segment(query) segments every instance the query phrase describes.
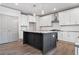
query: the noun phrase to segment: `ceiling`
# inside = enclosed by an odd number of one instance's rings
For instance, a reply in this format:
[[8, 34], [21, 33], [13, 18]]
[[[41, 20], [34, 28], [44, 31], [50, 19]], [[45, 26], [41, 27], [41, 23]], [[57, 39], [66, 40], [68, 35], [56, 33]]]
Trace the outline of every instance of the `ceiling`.
[[[19, 10], [23, 13], [26, 14], [31, 14], [35, 13], [37, 15], [41, 15], [39, 16], [44, 15], [57, 12], [60, 11], [67, 9], [73, 8], [74, 7], [78, 7], [79, 5], [78, 3], [17, 3], [19, 4], [11, 3], [1, 3], [0, 5], [6, 7], [14, 9]], [[42, 14], [42, 10], [44, 10], [44, 14]], [[57, 8], [56, 9], [56, 10], [53, 9]]]

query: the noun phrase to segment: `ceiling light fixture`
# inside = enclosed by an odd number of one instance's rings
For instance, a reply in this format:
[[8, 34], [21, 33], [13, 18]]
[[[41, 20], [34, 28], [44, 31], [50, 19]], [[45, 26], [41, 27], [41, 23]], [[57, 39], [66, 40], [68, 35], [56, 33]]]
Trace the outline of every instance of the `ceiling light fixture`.
[[33, 14], [34, 18], [36, 15], [35, 10], [36, 12], [36, 5], [34, 3], [33, 8]]
[[16, 6], [20, 4], [16, 3], [15, 3]]
[[36, 15], [36, 13], [33, 13], [34, 18]]
[[56, 9], [57, 8], [52, 9], [55, 11]]

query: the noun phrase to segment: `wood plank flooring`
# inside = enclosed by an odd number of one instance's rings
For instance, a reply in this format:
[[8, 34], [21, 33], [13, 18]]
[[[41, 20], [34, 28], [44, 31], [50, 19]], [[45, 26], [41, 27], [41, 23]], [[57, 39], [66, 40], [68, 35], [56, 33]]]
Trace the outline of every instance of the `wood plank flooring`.
[[75, 44], [70, 42], [60, 41], [57, 43], [57, 48], [55, 50], [54, 55], [74, 55], [75, 53]]
[[[22, 41], [15, 41], [17, 42], [13, 42], [5, 44], [1, 44], [0, 47], [0, 55], [42, 55], [42, 52], [41, 51], [30, 46], [26, 44], [23, 45]], [[51, 50], [52, 51], [46, 54], [48, 55], [74, 55], [75, 51], [75, 48], [73, 43], [66, 42], [62, 41], [58, 41], [57, 43], [57, 47], [55, 49]]]

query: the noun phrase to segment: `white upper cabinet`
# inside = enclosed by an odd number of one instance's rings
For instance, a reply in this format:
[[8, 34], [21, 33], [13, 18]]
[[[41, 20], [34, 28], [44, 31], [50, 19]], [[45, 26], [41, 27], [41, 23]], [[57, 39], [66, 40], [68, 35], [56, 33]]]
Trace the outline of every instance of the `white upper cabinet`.
[[26, 15], [21, 15], [20, 18], [20, 22], [19, 22], [21, 26], [28, 26], [28, 20]]
[[76, 9], [66, 10], [68, 11], [59, 12], [59, 24], [62, 25], [75, 25], [79, 24], [79, 8], [74, 8]]
[[28, 21], [31, 22], [36, 22], [36, 15], [35, 17], [33, 16], [28, 15]]
[[72, 9], [71, 12], [71, 22], [72, 26], [74, 24], [79, 24], [79, 8], [74, 8], [76, 9]]
[[59, 24], [62, 25], [69, 25], [70, 23], [70, 12], [72, 11], [68, 10], [66, 11], [60, 12], [59, 15]]
[[49, 15], [41, 17], [40, 18], [40, 26], [51, 26], [51, 23], [53, 19], [54, 21], [53, 17], [54, 19], [53, 15]]

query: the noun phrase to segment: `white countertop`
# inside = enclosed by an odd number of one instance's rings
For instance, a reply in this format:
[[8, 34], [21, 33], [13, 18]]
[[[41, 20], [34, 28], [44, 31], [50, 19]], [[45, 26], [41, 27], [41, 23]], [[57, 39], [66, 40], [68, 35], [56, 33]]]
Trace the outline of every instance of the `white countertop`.
[[25, 32], [29, 32], [40, 33], [47, 33], [58, 32], [56, 31], [23, 31]]

